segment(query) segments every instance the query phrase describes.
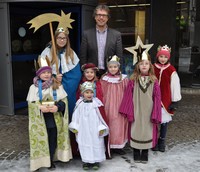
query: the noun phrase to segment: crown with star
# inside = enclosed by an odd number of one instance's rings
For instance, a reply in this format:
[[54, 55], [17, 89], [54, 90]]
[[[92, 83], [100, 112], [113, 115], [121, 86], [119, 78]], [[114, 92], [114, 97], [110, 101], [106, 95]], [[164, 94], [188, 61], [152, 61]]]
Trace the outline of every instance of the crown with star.
[[171, 48], [166, 45], [162, 46], [159, 46], [157, 50], [157, 51], [161, 51], [161, 50], [165, 51], [169, 51], [171, 54]]
[[148, 52], [154, 44], [148, 44], [144, 45], [140, 37], [138, 35], [137, 39], [136, 44], [135, 46], [124, 48], [128, 51], [133, 54], [133, 65], [134, 65], [138, 62], [142, 60], [150, 60], [149, 57]]
[[156, 56], [157, 58], [162, 55], [166, 56], [169, 60], [170, 58], [171, 48], [170, 48], [166, 45], [162, 46], [158, 46], [157, 51], [157, 55]]

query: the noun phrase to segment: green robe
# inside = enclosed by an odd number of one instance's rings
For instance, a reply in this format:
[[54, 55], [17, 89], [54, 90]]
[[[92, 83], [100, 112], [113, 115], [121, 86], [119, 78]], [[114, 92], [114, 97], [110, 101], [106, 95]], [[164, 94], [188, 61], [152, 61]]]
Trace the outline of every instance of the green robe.
[[[50, 167], [50, 155], [49, 150], [48, 137], [44, 118], [43, 114], [40, 110], [39, 108], [40, 102], [38, 101], [31, 103], [29, 100], [28, 104], [29, 118], [29, 129], [30, 151], [30, 171], [34, 171], [42, 167]], [[58, 112], [54, 113], [54, 118], [56, 123], [57, 129], [57, 147], [56, 152], [54, 158], [55, 161], [58, 160], [65, 162], [70, 161], [68, 160], [72, 159], [72, 155], [69, 137], [68, 123], [68, 103], [67, 98], [63, 98], [61, 99], [66, 105], [64, 115], [60, 112]]]

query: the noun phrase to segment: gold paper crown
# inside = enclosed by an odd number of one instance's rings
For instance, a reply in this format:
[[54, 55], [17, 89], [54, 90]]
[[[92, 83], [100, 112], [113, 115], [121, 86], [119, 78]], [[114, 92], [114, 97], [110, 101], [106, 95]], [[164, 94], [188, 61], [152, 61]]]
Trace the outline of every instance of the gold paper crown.
[[119, 64], [120, 58], [118, 56], [114, 55], [109, 57], [108, 58], [107, 63], [112, 62], [118, 62]]
[[51, 66], [51, 64], [48, 58], [49, 57], [42, 58], [39, 54], [37, 62], [36, 60], [34, 60], [35, 70], [37, 71], [39, 68], [47, 66]]
[[42, 59], [39, 55], [38, 62], [34, 61], [36, 70], [36, 75], [39, 77], [43, 72], [48, 71], [52, 73], [52, 68], [50, 66], [50, 62], [47, 57], [43, 58]]
[[68, 28], [64, 29], [63, 27], [60, 27], [56, 29], [55, 33], [62, 33], [69, 34], [69, 32]]
[[143, 51], [141, 59], [139, 59], [139, 61], [144, 60], [150, 60], [150, 56], [144, 51]]
[[81, 92], [82, 93], [86, 91], [86, 90], [90, 90], [94, 92], [94, 84], [91, 82], [85, 81], [87, 82], [85, 82], [80, 86]]

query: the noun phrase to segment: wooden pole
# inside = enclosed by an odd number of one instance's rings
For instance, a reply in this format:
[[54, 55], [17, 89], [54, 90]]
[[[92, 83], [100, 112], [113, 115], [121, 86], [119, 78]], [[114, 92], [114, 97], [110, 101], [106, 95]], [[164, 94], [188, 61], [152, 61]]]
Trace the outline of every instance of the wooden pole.
[[54, 37], [52, 25], [51, 21], [49, 24], [50, 28], [51, 37], [52, 43], [52, 47], [53, 55], [52, 59], [55, 59], [56, 69], [57, 74], [59, 74], [58, 64], [58, 60], [56, 52], [56, 49]]

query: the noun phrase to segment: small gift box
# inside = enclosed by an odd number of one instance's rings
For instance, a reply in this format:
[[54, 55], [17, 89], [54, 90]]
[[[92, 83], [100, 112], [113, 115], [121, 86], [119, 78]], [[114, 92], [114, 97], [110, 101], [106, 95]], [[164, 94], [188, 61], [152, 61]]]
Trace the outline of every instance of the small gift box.
[[53, 101], [42, 101], [41, 103], [42, 105], [51, 106], [55, 105], [55, 102]]

